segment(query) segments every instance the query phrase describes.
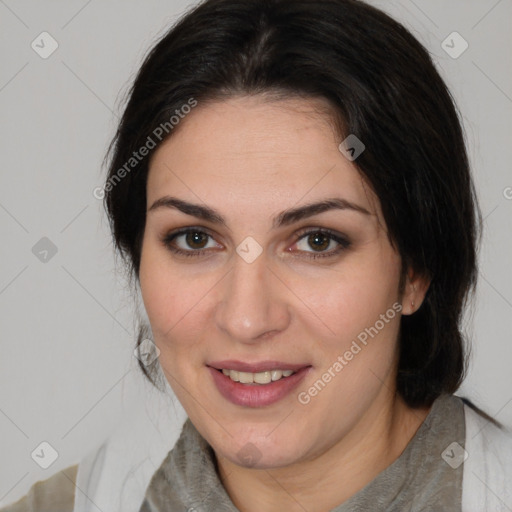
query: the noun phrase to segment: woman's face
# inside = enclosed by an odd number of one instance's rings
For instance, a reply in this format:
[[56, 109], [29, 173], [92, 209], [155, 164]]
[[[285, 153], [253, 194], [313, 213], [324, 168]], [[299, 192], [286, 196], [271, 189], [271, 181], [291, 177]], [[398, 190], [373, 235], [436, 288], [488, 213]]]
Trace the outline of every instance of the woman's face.
[[[341, 141], [335, 136], [327, 117], [314, 111], [314, 106], [326, 106], [318, 100], [292, 99], [272, 102], [258, 97], [240, 97], [195, 107], [181, 122], [176, 131], [153, 155], [147, 185], [147, 215], [140, 270], [141, 289], [165, 376], [197, 429], [221, 456], [238, 465], [263, 468], [284, 466], [320, 455], [344, 438], [364, 433], [394, 390], [401, 300], [399, 289], [401, 260], [389, 242], [378, 199], [338, 147]], [[271, 370], [295, 370], [293, 375], [271, 381], [281, 375]], [[331, 201], [331, 206], [305, 209], [306, 205]], [[218, 369], [245, 371], [242, 375], [231, 372], [223, 372]], [[189, 235], [175, 233], [191, 228]]]

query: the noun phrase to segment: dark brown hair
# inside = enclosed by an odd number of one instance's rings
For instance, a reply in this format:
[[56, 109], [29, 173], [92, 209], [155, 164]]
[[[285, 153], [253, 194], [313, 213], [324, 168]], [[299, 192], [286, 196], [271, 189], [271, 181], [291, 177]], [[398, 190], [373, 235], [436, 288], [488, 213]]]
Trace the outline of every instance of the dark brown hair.
[[167, 123], [168, 129], [161, 141], [173, 134], [168, 119], [192, 98], [199, 103], [239, 95], [270, 93], [326, 98], [344, 131], [340, 139], [354, 133], [366, 146], [354, 164], [379, 197], [391, 241], [401, 256], [404, 269], [409, 267], [432, 280], [422, 306], [413, 315], [402, 317], [397, 389], [410, 406], [430, 405], [442, 392], [453, 393], [460, 385], [466, 368], [461, 318], [466, 301], [476, 282], [476, 255], [481, 219], [470, 174], [463, 132], [454, 100], [426, 50], [406, 28], [381, 11], [357, 0], [206, 0], [190, 11], [155, 44], [145, 59], [129, 93], [129, 98], [111, 147], [105, 201], [115, 244], [137, 279], [146, 212], [146, 182], [150, 156], [160, 143], [113, 182], [136, 150], [145, 145], [157, 127]]

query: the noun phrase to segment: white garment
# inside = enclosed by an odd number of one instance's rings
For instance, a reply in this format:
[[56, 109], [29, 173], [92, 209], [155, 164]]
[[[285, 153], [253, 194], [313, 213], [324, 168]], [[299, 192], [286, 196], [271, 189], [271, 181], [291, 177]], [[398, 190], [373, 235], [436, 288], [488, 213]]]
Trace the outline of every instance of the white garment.
[[153, 475], [177, 440], [186, 417], [186, 413], [168, 387], [168, 393], [164, 394], [158, 391], [145, 380], [138, 391], [140, 398], [135, 404], [130, 414], [116, 431], [100, 446], [79, 462], [76, 484], [74, 512], [98, 512], [98, 510], [112, 512], [139, 512], [147, 488]]
[[463, 480], [462, 512], [512, 512], [512, 433], [508, 431], [503, 431], [482, 417], [469, 407], [465, 405], [466, 431], [466, 438], [465, 447], [468, 457], [464, 463]]
[[[99, 509], [114, 512], [138, 512], [151, 479], [178, 437], [185, 417], [183, 409], [177, 412], [173, 409], [170, 397], [162, 394], [154, 397], [150, 405], [146, 402], [139, 411], [134, 411], [133, 421], [129, 421], [103, 444], [80, 462], [77, 478], [77, 489], [74, 512], [95, 512]], [[501, 430], [465, 405], [466, 436], [465, 447], [467, 458], [464, 463], [463, 479], [462, 512], [512, 512], [512, 432]]]

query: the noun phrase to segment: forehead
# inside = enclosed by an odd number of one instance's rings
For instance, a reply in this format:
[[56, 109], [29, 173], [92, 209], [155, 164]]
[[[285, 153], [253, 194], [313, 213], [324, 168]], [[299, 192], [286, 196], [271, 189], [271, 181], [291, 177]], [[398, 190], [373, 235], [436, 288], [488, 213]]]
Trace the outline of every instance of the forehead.
[[[337, 137], [327, 114], [328, 106], [322, 99], [302, 99], [272, 100], [265, 97], [257, 96], [239, 96], [220, 101], [200, 103], [179, 122], [172, 134], [156, 152], [154, 159], [169, 149], [182, 158], [186, 157], [191, 158], [207, 155], [216, 159], [223, 158], [232, 158], [263, 157], [270, 152], [272, 158], [305, 155], [325, 144], [328, 138], [335, 145]], [[307, 138], [308, 144], [297, 145], [299, 141], [304, 142]]]
[[329, 106], [326, 101], [315, 99], [270, 100], [260, 97], [247, 97], [243, 96], [197, 106], [181, 120], [177, 130], [159, 147], [151, 159], [147, 190], [149, 204], [163, 194], [182, 195], [191, 200], [212, 200], [218, 207], [231, 205], [236, 206], [251, 204], [259, 211], [263, 208], [275, 211], [302, 200], [309, 201], [340, 195], [346, 200], [355, 202], [378, 215], [378, 202], [353, 163], [346, 159], [338, 149], [340, 141], [334, 129], [328, 112]]

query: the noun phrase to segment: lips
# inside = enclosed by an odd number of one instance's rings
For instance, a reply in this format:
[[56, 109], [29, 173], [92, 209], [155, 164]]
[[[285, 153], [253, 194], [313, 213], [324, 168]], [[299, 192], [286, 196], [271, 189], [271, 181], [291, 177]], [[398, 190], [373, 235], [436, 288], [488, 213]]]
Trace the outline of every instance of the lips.
[[[255, 363], [248, 363], [232, 360], [210, 362], [207, 367], [215, 386], [222, 397], [235, 405], [253, 408], [269, 406], [289, 396], [312, 370], [312, 365], [287, 363], [280, 361], [262, 361]], [[223, 373], [220, 369], [228, 369], [240, 372], [257, 373], [275, 369], [286, 370], [293, 370], [292, 375], [265, 384], [243, 383], [234, 381]]]
[[312, 366], [308, 363], [303, 363], [295, 364], [274, 360], [269, 360], [252, 363], [249, 363], [236, 360], [224, 360], [220, 361], [216, 361], [206, 364], [208, 366], [218, 370], [227, 369], [233, 370], [241, 372], [256, 373], [273, 370], [291, 370], [295, 372], [305, 367]]

